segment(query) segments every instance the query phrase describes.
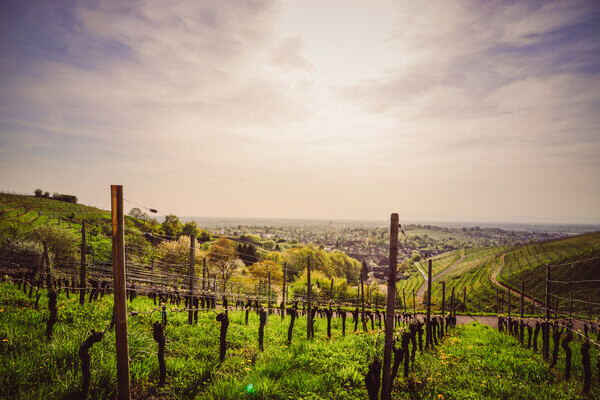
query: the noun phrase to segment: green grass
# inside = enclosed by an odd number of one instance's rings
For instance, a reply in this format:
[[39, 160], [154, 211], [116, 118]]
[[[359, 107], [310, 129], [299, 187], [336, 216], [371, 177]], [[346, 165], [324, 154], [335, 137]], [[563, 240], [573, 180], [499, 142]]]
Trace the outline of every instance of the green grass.
[[573, 354], [573, 375], [571, 381], [567, 383], [563, 378], [564, 361], [560, 359], [558, 365], [552, 370], [539, 354], [534, 353], [522, 347], [517, 340], [479, 323], [474, 323], [458, 327], [447, 337], [439, 348], [418, 358], [414, 371], [408, 379], [397, 378], [396, 385], [395, 399], [534, 399], [561, 399], [598, 398], [598, 385], [592, 387], [592, 391], [588, 397], [581, 395], [582, 384], [581, 379], [581, 362], [576, 357], [579, 351], [579, 344], [572, 344]]

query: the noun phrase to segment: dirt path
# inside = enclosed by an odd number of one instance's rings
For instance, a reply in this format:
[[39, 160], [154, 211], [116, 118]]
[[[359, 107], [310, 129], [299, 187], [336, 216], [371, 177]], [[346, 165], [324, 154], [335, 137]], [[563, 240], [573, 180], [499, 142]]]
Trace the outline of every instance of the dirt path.
[[[520, 292], [512, 289], [498, 281], [497, 277], [500, 272], [504, 266], [506, 253], [501, 255], [499, 264], [490, 277], [490, 281], [496, 286], [501, 289], [506, 290], [516, 296], [521, 296]], [[544, 304], [526, 295], [523, 297], [529, 302], [539, 307], [544, 307]]]
[[[422, 299], [427, 289], [427, 283], [428, 279], [427, 275], [421, 267], [419, 262], [415, 263], [420, 273], [423, 275], [424, 281], [420, 286], [416, 293], [417, 299]], [[450, 273], [457, 266], [464, 260], [465, 256], [460, 256], [462, 257], [443, 271], [436, 275], [432, 279], [432, 283], [438, 281]]]
[[423, 270], [419, 262], [415, 262], [415, 265], [417, 269], [421, 274], [423, 277], [424, 281], [420, 286], [416, 293], [416, 299], [422, 303], [424, 303], [422, 301], [424, 294], [427, 289], [428, 278], [428, 274]]

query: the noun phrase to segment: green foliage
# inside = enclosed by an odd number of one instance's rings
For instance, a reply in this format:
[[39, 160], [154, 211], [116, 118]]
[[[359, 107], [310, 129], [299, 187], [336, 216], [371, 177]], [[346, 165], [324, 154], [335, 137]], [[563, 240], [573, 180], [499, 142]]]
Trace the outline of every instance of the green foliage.
[[183, 226], [178, 217], [173, 214], [168, 214], [165, 218], [161, 226], [163, 233], [167, 236], [176, 237], [182, 234], [182, 230]]
[[190, 221], [192, 222], [185, 223], [182, 228], [181, 234], [187, 236], [193, 236], [197, 237], [199, 235], [200, 231], [198, 228], [197, 223], [194, 221]]
[[56, 263], [60, 263], [70, 265], [75, 261], [78, 250], [79, 237], [72, 231], [58, 227], [49, 225], [45, 225], [36, 228], [31, 234], [31, 238], [41, 244], [46, 242], [49, 254]]

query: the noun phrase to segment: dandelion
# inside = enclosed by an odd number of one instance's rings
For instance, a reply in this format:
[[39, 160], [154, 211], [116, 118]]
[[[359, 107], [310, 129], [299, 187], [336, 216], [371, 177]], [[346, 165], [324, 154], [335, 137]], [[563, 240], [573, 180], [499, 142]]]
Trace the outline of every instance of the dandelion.
[[428, 377], [427, 380], [430, 381], [434, 378]]
[[438, 394], [437, 398], [440, 400], [444, 400], [444, 398], [442, 394]]
[[8, 339], [4, 339], [1, 341], [5, 342], [9, 342], [9, 340]]

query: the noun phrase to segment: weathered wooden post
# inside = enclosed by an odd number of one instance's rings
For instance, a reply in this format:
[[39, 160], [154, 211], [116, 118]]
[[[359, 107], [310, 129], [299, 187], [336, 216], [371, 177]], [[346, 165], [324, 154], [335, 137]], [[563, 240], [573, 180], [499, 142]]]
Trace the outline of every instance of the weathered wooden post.
[[444, 334], [444, 324], [445, 304], [445, 295], [446, 283], [442, 281], [442, 299], [441, 312], [440, 331], [440, 338], [443, 338]]
[[194, 319], [193, 302], [194, 296], [195, 262], [195, 234], [190, 236], [189, 274], [189, 282], [188, 313], [188, 322], [190, 325], [193, 324]]
[[[545, 291], [545, 321], [548, 325], [550, 318], [550, 292], [549, 288], [550, 272], [550, 267], [547, 263], [546, 268]], [[543, 332], [544, 335], [543, 340], [544, 345], [543, 348], [543, 355], [545, 360], [548, 360], [549, 356], [549, 330], [547, 327]]]
[[114, 275], [114, 304], [117, 367], [118, 397], [119, 400], [130, 400], [129, 362], [127, 328], [126, 279], [124, 243], [123, 189], [121, 185], [111, 185], [112, 225], [113, 277]]
[[431, 346], [433, 346], [431, 320], [431, 300], [432, 278], [432, 261], [430, 258], [428, 261], [428, 272], [427, 295], [427, 299], [426, 322], [426, 339], [425, 348], [427, 349]]
[[84, 306], [85, 300], [86, 274], [86, 223], [85, 219], [82, 220], [81, 241], [81, 253], [80, 276], [80, 282], [79, 287], [80, 291], [79, 296], [79, 304]]
[[282, 296], [282, 302], [281, 319], [283, 320], [285, 316], [286, 312], [286, 281], [287, 267], [287, 263], [284, 263], [283, 277]]
[[268, 292], [267, 311], [267, 315], [270, 315], [271, 313], [271, 273], [272, 272], [268, 271]]
[[363, 260], [360, 277], [361, 293], [362, 315], [362, 321], [363, 329], [366, 333], [367, 327], [365, 318], [365, 314], [364, 293], [364, 275], [366, 268], [366, 261]]
[[311, 273], [311, 268], [310, 255], [307, 258], [307, 315], [307, 338], [309, 341], [312, 337], [312, 303], [311, 298], [312, 294]]
[[382, 372], [381, 399], [386, 400], [390, 398], [391, 392], [392, 382], [390, 382], [390, 371], [393, 342], [394, 311], [396, 287], [396, 272], [397, 266], [398, 244], [399, 217], [396, 212], [391, 215], [390, 230], [389, 270], [388, 277], [387, 300], [387, 308], [385, 324], [385, 335], [384, 354]]

